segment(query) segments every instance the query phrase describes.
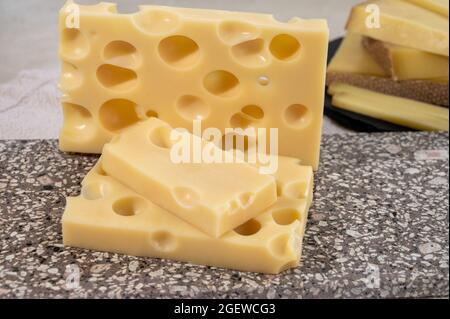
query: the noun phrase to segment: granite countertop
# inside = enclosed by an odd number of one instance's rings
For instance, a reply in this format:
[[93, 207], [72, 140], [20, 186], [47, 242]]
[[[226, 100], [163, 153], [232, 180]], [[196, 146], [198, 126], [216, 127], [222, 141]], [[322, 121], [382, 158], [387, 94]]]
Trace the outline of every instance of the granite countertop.
[[266, 275], [241, 272], [157, 259], [143, 258], [62, 247], [61, 222], [66, 196], [79, 195], [81, 179], [93, 165], [98, 157], [60, 153], [55, 140], [0, 141], [0, 298], [45, 298], [182, 297], [186, 298], [225, 297], [311, 298], [328, 297], [449, 297], [449, 234], [448, 133], [390, 133], [386, 134], [353, 134], [324, 136], [321, 167], [316, 176], [315, 200], [309, 216], [301, 265], [296, 269], [286, 271], [279, 275]]

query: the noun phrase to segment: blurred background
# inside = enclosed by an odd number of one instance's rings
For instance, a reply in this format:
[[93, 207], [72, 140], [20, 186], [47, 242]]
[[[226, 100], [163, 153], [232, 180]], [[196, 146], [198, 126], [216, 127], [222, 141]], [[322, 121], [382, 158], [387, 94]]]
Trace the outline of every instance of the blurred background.
[[[15, 77], [19, 71], [27, 69], [44, 68], [58, 68], [57, 52], [58, 42], [57, 19], [59, 9], [63, 6], [66, 0], [24, 0], [14, 1], [0, 0], [0, 43], [8, 43], [0, 52], [0, 84]], [[359, 2], [358, 0], [234, 0], [117, 0], [118, 7], [121, 12], [128, 13], [134, 12], [139, 4], [154, 4], [187, 7], [192, 7], [268, 13], [274, 14], [278, 19], [283, 21], [295, 16], [306, 18], [326, 18], [330, 25], [331, 39], [344, 34], [344, 26], [351, 6]], [[81, 4], [93, 4], [100, 1], [82, 0], [75, 1]]]

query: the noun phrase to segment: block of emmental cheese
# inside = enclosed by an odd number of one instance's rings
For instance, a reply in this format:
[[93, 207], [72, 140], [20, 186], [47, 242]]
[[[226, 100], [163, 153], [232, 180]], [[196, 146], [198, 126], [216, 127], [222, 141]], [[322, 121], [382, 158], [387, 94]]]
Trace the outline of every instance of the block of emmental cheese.
[[[186, 139], [175, 141], [171, 140], [172, 128], [166, 123], [158, 119], [154, 118], [138, 123], [124, 131], [110, 143], [105, 144], [103, 151], [103, 168], [111, 176], [158, 205], [172, 212], [179, 217], [213, 237], [217, 237], [256, 216], [275, 202], [277, 197], [276, 183], [273, 176], [260, 174], [259, 170], [246, 163], [225, 163], [225, 153], [211, 142], [207, 142], [187, 132], [185, 134]], [[182, 163], [173, 156], [176, 145], [182, 141], [187, 141], [189, 150], [194, 154], [194, 149], [199, 142], [197, 151], [202, 152], [209, 147], [222, 156], [222, 162], [206, 163], [204, 158], [200, 158], [196, 161], [193, 157]]]
[[362, 36], [349, 33], [343, 40], [340, 47], [328, 67], [327, 74], [327, 86], [336, 83], [344, 83], [363, 88], [390, 95], [397, 96], [432, 104], [448, 106], [449, 100], [448, 79], [412, 80], [408, 80], [396, 81], [392, 79], [364, 48], [362, 42]]
[[325, 20], [306, 20], [295, 18], [287, 23], [276, 21], [271, 15], [208, 10], [147, 6], [143, 6], [135, 14], [118, 14], [113, 4], [101, 4], [94, 6], [79, 6], [79, 29], [67, 27], [74, 4], [69, 1], [60, 12], [60, 57], [62, 61], [62, 75], [60, 85], [63, 94], [64, 123], [60, 136], [60, 148], [64, 151], [91, 153], [100, 153], [103, 145], [124, 128], [148, 117], [157, 117], [176, 127], [192, 128], [192, 119], [203, 119], [203, 127], [217, 127], [225, 134], [225, 128], [244, 127], [279, 128], [279, 154], [300, 158], [304, 165], [318, 166], [323, 112], [326, 59], [328, 44], [328, 28]]
[[69, 197], [62, 220], [62, 225], [64, 245], [81, 248], [140, 256], [171, 259], [199, 264], [249, 271], [275, 274], [289, 268], [298, 266], [302, 249], [302, 242], [307, 220], [307, 215], [312, 199], [313, 175], [311, 167], [300, 166], [297, 159], [281, 159], [278, 172], [283, 175], [284, 185], [301, 185], [304, 191], [293, 193], [289, 191], [282, 194], [275, 204], [261, 214], [219, 238], [210, 237], [188, 223], [176, 217], [125, 186], [110, 176], [106, 176], [99, 162], [85, 178], [83, 182], [81, 195], [77, 197]]
[[403, 80], [448, 78], [449, 70], [449, 58], [444, 56], [433, 54], [418, 50], [396, 45], [365, 37], [363, 39], [363, 45], [372, 57], [383, 69], [389, 76], [395, 80]]
[[448, 17], [449, 15], [449, 0], [405, 0], [407, 1], [414, 4], [422, 7], [426, 9], [439, 14], [443, 16]]
[[368, 1], [353, 7], [346, 27], [349, 32], [361, 34], [375, 39], [432, 53], [449, 57], [449, 20], [445, 17], [413, 4], [405, 1], [391, 0], [377, 0], [375, 1]]
[[334, 84], [329, 87], [328, 92], [333, 96], [332, 103], [336, 107], [372, 117], [378, 119], [419, 130], [436, 131], [449, 131], [449, 109], [433, 105], [411, 100], [387, 95], [359, 88], [345, 84]]

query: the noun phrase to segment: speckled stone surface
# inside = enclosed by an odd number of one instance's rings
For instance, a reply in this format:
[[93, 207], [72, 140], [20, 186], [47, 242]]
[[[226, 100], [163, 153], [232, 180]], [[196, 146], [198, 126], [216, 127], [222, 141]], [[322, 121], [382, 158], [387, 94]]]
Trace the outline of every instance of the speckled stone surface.
[[97, 160], [95, 156], [64, 154], [58, 151], [56, 141], [0, 141], [0, 298], [33, 297], [86, 298], [193, 297], [197, 298], [218, 297], [318, 298], [323, 297], [357, 298], [410, 297], [449, 297], [449, 238], [448, 133], [402, 133], [398, 134], [384, 134], [332, 135], [324, 137], [321, 168], [316, 176], [315, 202], [310, 211], [301, 266], [276, 276], [240, 272], [156, 259], [135, 257], [63, 247], [60, 222], [65, 203], [65, 196], [79, 195], [81, 179]]

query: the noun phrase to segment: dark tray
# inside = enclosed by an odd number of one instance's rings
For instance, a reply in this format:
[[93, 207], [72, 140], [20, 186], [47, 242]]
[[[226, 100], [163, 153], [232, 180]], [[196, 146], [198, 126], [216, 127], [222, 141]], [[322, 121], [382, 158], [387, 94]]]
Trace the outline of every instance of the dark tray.
[[[413, 129], [397, 125], [353, 112], [334, 107], [331, 103], [332, 97], [326, 93], [325, 98], [325, 107], [324, 111], [326, 115], [341, 125], [353, 130], [361, 132], [380, 132], [403, 131], [414, 131]], [[343, 39], [342, 37], [329, 42], [328, 63], [329, 63], [336, 53]]]

